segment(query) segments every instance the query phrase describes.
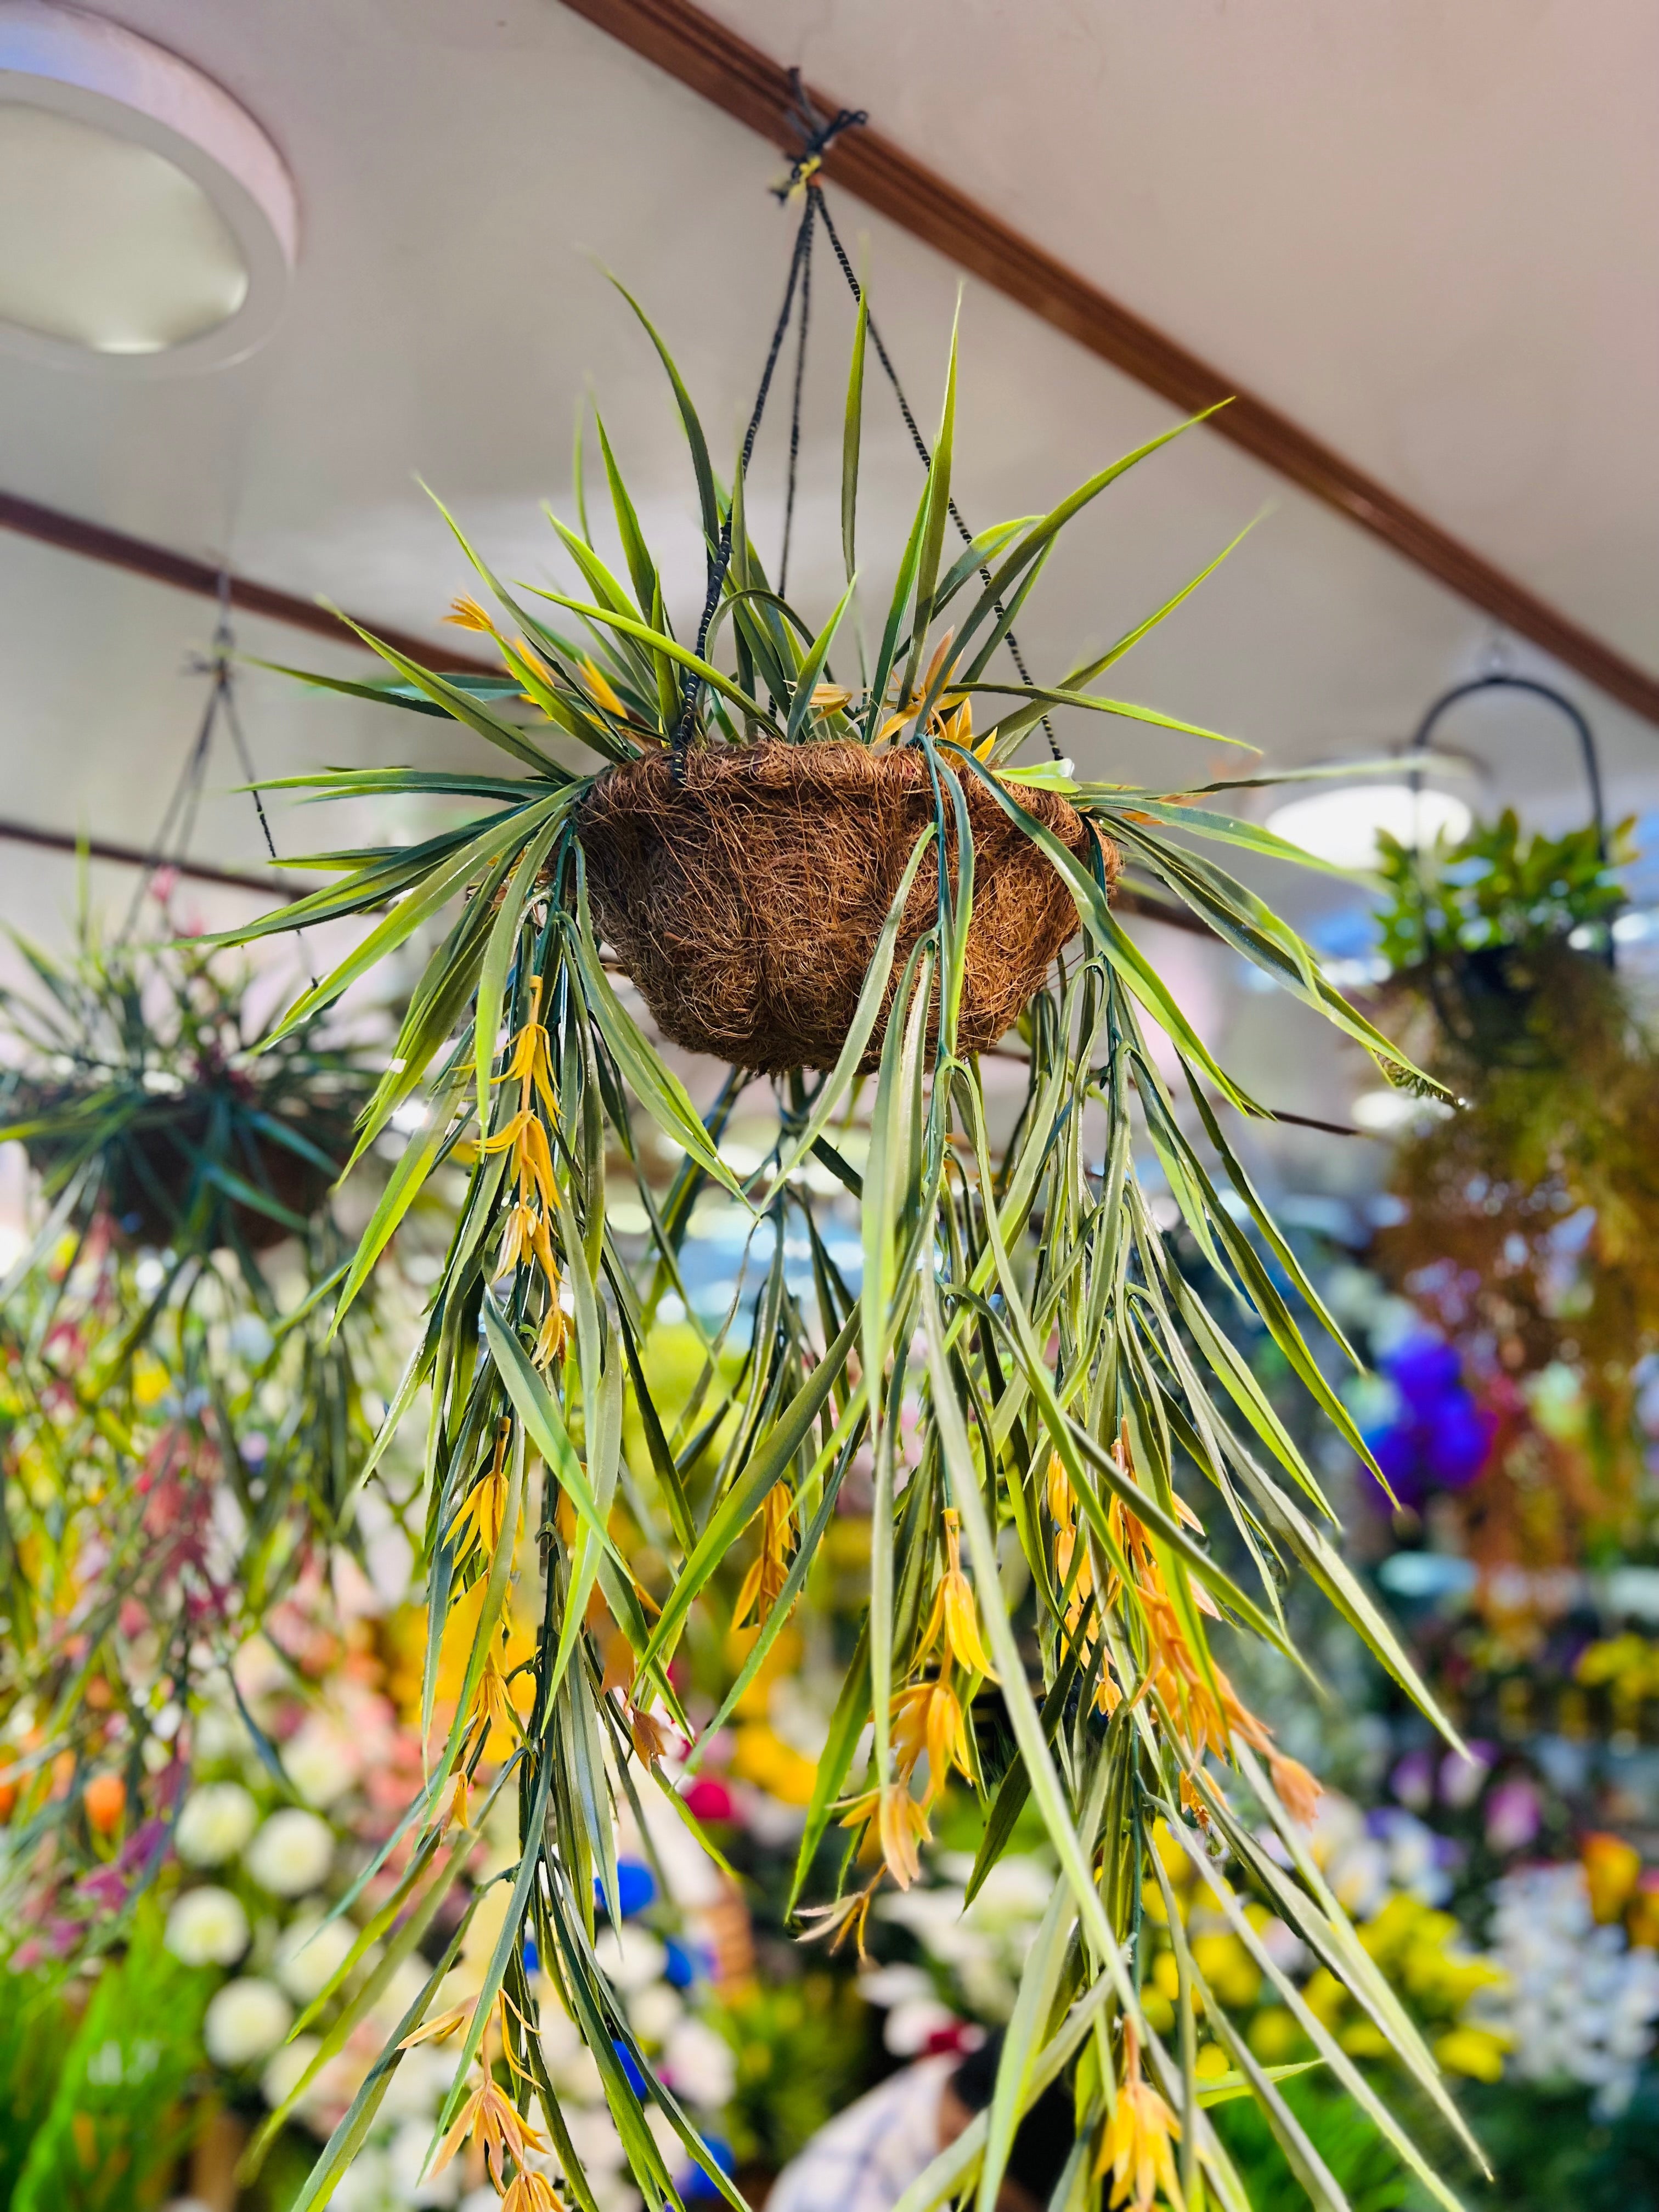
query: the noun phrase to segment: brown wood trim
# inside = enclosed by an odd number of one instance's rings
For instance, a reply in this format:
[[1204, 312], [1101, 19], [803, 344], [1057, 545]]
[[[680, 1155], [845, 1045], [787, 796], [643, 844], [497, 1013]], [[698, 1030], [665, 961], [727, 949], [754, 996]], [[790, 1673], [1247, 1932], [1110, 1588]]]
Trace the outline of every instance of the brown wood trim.
[[[94, 837], [80, 837], [64, 831], [0, 817], [0, 842], [22, 844], [70, 854], [86, 854], [92, 860], [146, 869], [155, 865], [155, 854], [137, 847]], [[170, 859], [162, 863], [178, 875], [196, 880], [249, 890], [267, 898], [291, 903], [307, 894], [307, 889], [296, 889], [281, 875], [234, 869], [189, 860]]]
[[[196, 595], [217, 599], [221, 572], [210, 563], [4, 491], [0, 491], [0, 527], [82, 558], [89, 559]], [[236, 608], [343, 643], [360, 644], [336, 614], [320, 604], [234, 574], [228, 578], [228, 599]], [[499, 674], [499, 665], [382, 623], [366, 623], [362, 625], [405, 656], [448, 670]]]
[[[1300, 426], [1100, 290], [913, 158], [878, 131], [866, 126], [839, 137], [825, 158], [824, 173], [877, 211], [1164, 398], [1191, 412], [1231, 399], [1210, 428], [1381, 539], [1397, 553], [1650, 723], [1659, 724], [1659, 678], [1534, 594]], [[563, 3], [787, 152], [795, 151], [787, 73], [780, 64], [685, 0], [565, 0]], [[811, 96], [822, 113], [835, 113], [842, 103], [815, 90]]]

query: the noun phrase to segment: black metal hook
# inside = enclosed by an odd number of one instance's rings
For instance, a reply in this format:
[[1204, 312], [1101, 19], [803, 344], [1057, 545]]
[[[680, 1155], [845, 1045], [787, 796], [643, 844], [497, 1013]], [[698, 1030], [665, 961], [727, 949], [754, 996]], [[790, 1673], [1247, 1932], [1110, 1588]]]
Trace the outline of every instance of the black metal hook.
[[1577, 734], [1589, 787], [1598, 858], [1605, 864], [1607, 857], [1604, 801], [1598, 753], [1591, 727], [1580, 708], [1562, 692], [1539, 680], [1497, 670], [1453, 686], [1430, 706], [1411, 742], [1409, 751], [1427, 751], [1432, 731], [1449, 709], [1470, 696], [1496, 690], [1519, 691], [1538, 697], [1554, 707], [1569, 720]]

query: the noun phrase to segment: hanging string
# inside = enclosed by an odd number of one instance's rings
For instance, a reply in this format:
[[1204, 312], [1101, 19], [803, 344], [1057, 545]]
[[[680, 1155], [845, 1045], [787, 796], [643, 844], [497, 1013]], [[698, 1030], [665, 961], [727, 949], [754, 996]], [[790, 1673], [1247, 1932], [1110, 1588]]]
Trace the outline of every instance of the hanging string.
[[805, 242], [801, 261], [799, 330], [794, 370], [793, 400], [787, 475], [784, 519], [777, 589], [780, 598], [787, 598], [787, 582], [795, 500], [801, 423], [804, 379], [809, 331], [811, 295], [811, 260], [813, 228], [811, 221], [813, 191], [809, 186]]
[[[192, 838], [217, 720], [224, 716], [249, 791], [268, 855], [274, 865], [281, 863], [255, 766], [236, 705], [234, 669], [235, 639], [231, 620], [228, 570], [222, 568], [218, 581], [218, 612], [208, 655], [193, 658], [187, 672], [209, 676], [211, 684], [197, 734], [146, 857], [119, 939], [125, 944], [131, 936], [146, 892], [168, 860], [185, 856]], [[308, 961], [303, 931], [295, 935]]]
[[[772, 337], [763, 375], [739, 456], [737, 475], [739, 481], [745, 477], [778, 361], [791, 319], [796, 291], [809, 248], [814, 210], [809, 199], [796, 237], [783, 301]], [[732, 514], [738, 484], [734, 482], [733, 496], [722, 525], [718, 549], [709, 573], [706, 600], [699, 623], [696, 650], [698, 659], [705, 659], [708, 638], [731, 562]], [[683, 681], [681, 714], [672, 743], [671, 775], [675, 786], [684, 786], [686, 760], [702, 691], [702, 679], [694, 670], [688, 670]]]
[[[828, 210], [819, 175], [825, 153], [840, 134], [868, 123], [867, 111], [842, 109], [827, 119], [818, 115], [805, 89], [799, 68], [789, 71], [802, 147], [785, 179], [773, 191], [781, 202], [805, 201], [782, 301], [738, 463], [737, 478], [744, 481], [799, 289], [801, 317], [795, 365], [778, 590], [781, 598], [786, 590], [797, 483], [805, 368], [810, 321], [811, 252], [815, 220], [821, 217], [855, 304], [865, 295]], [[696, 656], [702, 660], [731, 563], [732, 509], [729, 504], [715, 553], [710, 562], [705, 602], [697, 629]], [[702, 680], [692, 669], [682, 679], [680, 714], [671, 744], [671, 776], [675, 787], [684, 787], [687, 757], [702, 694]], [[924, 468], [932, 469], [933, 459], [867, 304], [865, 325]], [[1021, 683], [1032, 683], [1014, 631], [1009, 627], [1003, 635]], [[948, 499], [948, 513], [964, 544], [972, 544], [974, 536], [953, 498]], [[1045, 713], [1041, 721], [1054, 759], [1062, 757], [1050, 719]], [[1006, 618], [1000, 599], [993, 597], [993, 611], [1000, 624]], [[993, 583], [988, 566], [978, 571], [988, 590]]]
[[[932, 468], [932, 453], [921, 433], [891, 360], [866, 303], [866, 333], [894, 393], [902, 417], [925, 468]], [[809, 192], [809, 205], [816, 204], [837, 260], [856, 303], [864, 301], [864, 292], [831, 218], [820, 184]], [[1004, 632], [1004, 640], [1021, 683], [1030, 686], [1032, 680], [1012, 627]], [[952, 496], [947, 501], [948, 513], [964, 544], [972, 544], [973, 534]], [[1041, 720], [1054, 758], [1063, 757], [1049, 717], [1046, 713]], [[1000, 599], [993, 599], [993, 611], [999, 623], [1005, 620], [1005, 610]], [[988, 566], [981, 565], [978, 572], [988, 590], [993, 582]]]

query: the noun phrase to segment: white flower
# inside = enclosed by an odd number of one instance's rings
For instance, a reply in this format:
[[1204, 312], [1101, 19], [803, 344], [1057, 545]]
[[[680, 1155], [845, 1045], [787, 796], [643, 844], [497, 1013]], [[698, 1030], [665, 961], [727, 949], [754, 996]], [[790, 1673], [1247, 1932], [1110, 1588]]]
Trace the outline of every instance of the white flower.
[[391, 2197], [392, 2176], [386, 2154], [374, 2146], [360, 2151], [340, 2176], [329, 2199], [336, 2212], [387, 2212], [395, 2200]]
[[1604, 2118], [1627, 2102], [1642, 2061], [1653, 2046], [1655, 2024], [1659, 2019], [1659, 1962], [1649, 1950], [1628, 1951], [1621, 1929], [1594, 1923], [1583, 1869], [1577, 1864], [1524, 1869], [1498, 1883], [1493, 1926], [1495, 1957], [1510, 1978], [1506, 1989], [1491, 1993], [1480, 2012], [1512, 2038], [1514, 2069], [1523, 2079], [1542, 2081], [1565, 2077], [1596, 2087], [1595, 2111]]
[[[431, 2124], [450, 2086], [455, 2071], [453, 2045], [447, 2051], [428, 2044], [410, 2048], [387, 2078], [386, 2093], [380, 2108], [388, 2118], [416, 2125], [421, 2136], [422, 2155], [430, 2140]], [[393, 2164], [398, 2163], [394, 2148]]]
[[283, 1990], [300, 2005], [308, 2004], [318, 1997], [349, 1954], [359, 1931], [344, 1918], [326, 1921], [313, 1912], [295, 1920], [283, 1932], [275, 1954], [274, 1972]]
[[684, 2008], [677, 1992], [665, 1983], [650, 1983], [635, 1996], [629, 2008], [629, 2022], [637, 2036], [648, 2044], [661, 2044], [684, 2014]]
[[666, 2039], [663, 2056], [663, 2071], [676, 2091], [696, 2105], [712, 2110], [726, 2105], [735, 2087], [735, 2063], [732, 2051], [718, 2033], [702, 2021], [690, 2016], [681, 2019]]
[[608, 1928], [599, 1936], [593, 1949], [598, 1965], [615, 1988], [624, 1992], [638, 1990], [660, 1978], [668, 1956], [662, 1942], [644, 1929], [625, 1924], [620, 1931]]
[[291, 1807], [271, 1815], [255, 1837], [245, 1857], [248, 1872], [259, 1886], [276, 1896], [297, 1897], [319, 1887], [331, 1869], [334, 1851], [334, 1836], [328, 1825], [312, 1812]]
[[541, 2006], [541, 2038], [543, 2054], [556, 2090], [578, 2106], [603, 2104], [605, 2090], [596, 2062], [583, 2043], [579, 2032], [556, 1997], [544, 1994]]
[[935, 1997], [915, 1997], [898, 2004], [889, 2012], [884, 2031], [884, 2043], [889, 2051], [899, 2057], [915, 2057], [922, 2053], [934, 2033], [957, 2026], [957, 2014]]
[[181, 1809], [174, 1834], [179, 1856], [188, 1864], [198, 1867], [218, 1866], [240, 1853], [251, 1839], [258, 1822], [258, 1808], [251, 1794], [237, 1782], [209, 1783], [191, 1793]]
[[228, 2069], [239, 2069], [269, 2057], [284, 2039], [295, 2016], [289, 2002], [271, 1982], [250, 1976], [232, 1981], [216, 1993], [207, 2008], [204, 2026], [204, 2044], [213, 2063]]
[[[392, 2136], [386, 2151], [392, 2201], [401, 2207], [453, 2207], [459, 2197], [464, 2169], [458, 2159], [439, 2172], [422, 2177], [431, 2143], [431, 2115], [405, 2119]], [[410, 2051], [392, 2077], [394, 2083], [408, 2067], [409, 2058], [419, 2054]]]
[[353, 1747], [342, 1735], [337, 1727], [319, 1716], [309, 1718], [283, 1748], [283, 1765], [295, 1788], [312, 1806], [326, 1809], [350, 1789], [357, 1777], [358, 1765]]
[[246, 1950], [249, 1939], [248, 1922], [242, 1905], [230, 1892], [209, 1885], [191, 1890], [180, 1896], [169, 1914], [165, 1939], [167, 1948], [186, 1966], [233, 1966]]
[[261, 2076], [260, 2091], [267, 2105], [274, 2110], [286, 2102], [299, 2083], [320, 2047], [320, 2038], [303, 2033], [275, 2051]]
[[585, 2171], [613, 2172], [625, 2165], [625, 2154], [617, 2130], [608, 2111], [602, 2106], [593, 2109], [573, 2111], [565, 2115], [573, 2149]]

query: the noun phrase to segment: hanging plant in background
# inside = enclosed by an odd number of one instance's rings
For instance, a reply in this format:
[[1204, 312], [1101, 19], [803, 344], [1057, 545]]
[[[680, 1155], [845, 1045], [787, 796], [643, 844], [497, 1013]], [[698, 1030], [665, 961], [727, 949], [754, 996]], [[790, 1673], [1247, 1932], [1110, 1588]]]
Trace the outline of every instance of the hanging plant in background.
[[[1097, 473], [1048, 514], [994, 526], [946, 558], [957, 367], [891, 598], [865, 639], [854, 635], [856, 493], [867, 309], [859, 301], [842, 494], [847, 590], [816, 627], [770, 586], [744, 514], [744, 454], [726, 495], [689, 396], [659, 341], [700, 495], [708, 600], [694, 645], [673, 635], [658, 571], [608, 440], [600, 437], [624, 574], [611, 569], [586, 522], [554, 524], [580, 587], [514, 594], [466, 548], [501, 614], [458, 601], [455, 618], [497, 644], [503, 679], [446, 677], [380, 643], [392, 683], [331, 687], [456, 721], [510, 757], [517, 773], [346, 771], [299, 781], [343, 796], [439, 790], [482, 802], [473, 818], [425, 842], [337, 860], [341, 878], [251, 933], [378, 912], [361, 945], [290, 1012], [303, 1024], [429, 920], [453, 910], [358, 1134], [359, 1156], [410, 1101], [427, 1109], [353, 1259], [337, 1310], [347, 1316], [426, 1177], [446, 1159], [469, 1165], [447, 1260], [378, 1451], [427, 1389], [428, 1654], [466, 1624], [460, 1691], [405, 1820], [411, 1909], [445, 1834], [465, 1844], [505, 1791], [516, 1796], [520, 1850], [477, 2001], [441, 2014], [435, 1965], [301, 2196], [324, 2202], [412, 2042], [453, 2036], [453, 2079], [435, 2130], [441, 2159], [470, 2136], [512, 2212], [592, 2197], [545, 2065], [525, 1941], [591, 2053], [647, 2204], [680, 2203], [653, 2119], [741, 2203], [637, 2042], [595, 1951], [597, 1910], [619, 1925], [615, 1818], [658, 1790], [694, 1826], [665, 1757], [716, 1735], [783, 1629], [860, 1453], [873, 1482], [867, 1613], [807, 1806], [791, 1905], [818, 1936], [858, 1941], [878, 1891], [909, 1886], [948, 1771], [963, 1771], [988, 1808], [975, 1887], [1034, 1803], [1061, 1870], [1029, 1960], [991, 2110], [935, 2167], [936, 2193], [997, 2194], [1015, 2115], [1064, 2073], [1079, 2117], [1072, 2182], [1137, 2205], [1246, 2203], [1205, 2099], [1251, 2093], [1320, 2203], [1341, 2203], [1168, 1913], [1177, 1965], [1176, 2027], [1160, 2033], [1139, 1998], [1142, 1900], [1170, 1893], [1161, 1832], [1304, 2026], [1316, 2052], [1442, 2204], [1457, 2198], [1275, 1962], [1246, 1908], [1263, 1899], [1331, 1969], [1421, 2092], [1461, 2128], [1427, 2048], [1322, 1880], [1304, 1836], [1317, 1790], [1234, 1693], [1222, 1649], [1237, 1633], [1287, 1650], [1279, 1586], [1299, 1566], [1427, 1711], [1429, 1695], [1341, 1557], [1318, 1481], [1157, 1231], [1130, 1155], [1138, 1116], [1203, 1255], [1262, 1320], [1331, 1422], [1364, 1448], [1276, 1285], [1281, 1280], [1340, 1340], [1226, 1140], [1221, 1111], [1263, 1112], [1219, 1066], [1109, 905], [1114, 871], [1127, 859], [1407, 1082], [1415, 1071], [1329, 988], [1296, 935], [1195, 845], [1291, 853], [1196, 793], [1074, 781], [1066, 764], [1016, 765], [1045, 714], [1074, 711], [1211, 735], [1089, 688], [1179, 600], [1047, 685], [995, 675], [996, 654], [1065, 525], [1176, 430]], [[719, 1328], [702, 1328], [679, 1273], [690, 1208], [709, 1187], [774, 1233]], [[687, 1631], [729, 1626], [721, 1571], [734, 1547], [753, 1553], [736, 1610], [759, 1627], [720, 1713], [695, 1732], [675, 1685]], [[734, 1063], [705, 1121], [611, 984], [605, 934], [665, 1033]], [[648, 1387], [651, 1334], [671, 1292], [703, 1333], [704, 1375], [678, 1418]], [[1016, 1020], [1030, 1066], [1024, 1105], [998, 1157], [975, 1054]], [[810, 1160], [861, 1198], [862, 1279], [850, 1285], [818, 1233]], [[759, 1166], [738, 1173], [720, 1140], [756, 1070], [771, 1077], [775, 1135]], [[1005, 1706], [1013, 1754], [988, 1770], [972, 1721], [978, 1699]], [[1144, 1040], [1149, 1014], [1179, 1054], [1196, 1141]], [[618, 1184], [648, 1223], [644, 1260], [625, 1258], [611, 1213]], [[836, 1142], [859, 1096], [871, 1099], [861, 1174]], [[681, 1162], [665, 1192], [647, 1170], [648, 1124]], [[1198, 2020], [1229, 2063], [1221, 2088], [1195, 2068]], [[1030, 1583], [1012, 1603], [998, 1577], [999, 1547], [1017, 1547]], [[785, 1279], [785, 1241], [811, 1249], [811, 1296]], [[824, 208], [808, 191], [788, 297]], [[599, 762], [581, 773], [558, 757], [572, 739]]]
[[1415, 854], [1385, 838], [1382, 871], [1393, 896], [1382, 917], [1382, 951], [1395, 974], [1389, 990], [1408, 1045], [1465, 1103], [1454, 1115], [1420, 1121], [1398, 1152], [1391, 1183], [1405, 1216], [1377, 1237], [1377, 1261], [1460, 1346], [1483, 1382], [1494, 1439], [1486, 1479], [1468, 1495], [1478, 1558], [1568, 1561], [1588, 1543], [1638, 1540], [1644, 1450], [1635, 1413], [1647, 1360], [1659, 1349], [1659, 1053], [1609, 962], [1610, 924], [1623, 901], [1619, 872], [1633, 856], [1628, 822], [1606, 838], [1596, 823], [1558, 837], [1523, 836], [1512, 811], [1450, 845]]
[[106, 943], [83, 912], [76, 951], [64, 962], [22, 943], [37, 991], [0, 995], [0, 1026], [14, 1059], [0, 1079], [0, 1136], [21, 1142], [43, 1184], [46, 1218], [7, 1281], [0, 1318], [0, 1719], [9, 1754], [0, 1782], [0, 1815], [9, 1822], [3, 1874], [61, 1893], [55, 1948], [111, 1942], [153, 1873], [188, 1768], [182, 1716], [320, 1548], [364, 1542], [352, 1506], [393, 1375], [381, 1372], [391, 1283], [335, 1333], [325, 1295], [343, 1276], [352, 1242], [327, 1201], [374, 1079], [365, 1049], [304, 1024], [263, 1051], [270, 1026], [251, 1018], [245, 963], [154, 939]]

